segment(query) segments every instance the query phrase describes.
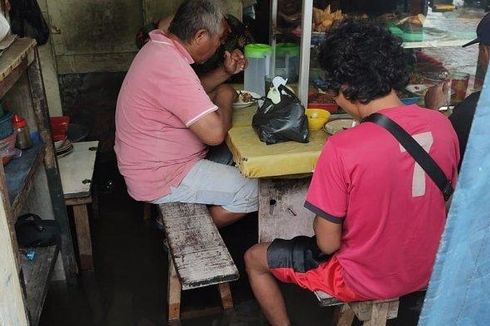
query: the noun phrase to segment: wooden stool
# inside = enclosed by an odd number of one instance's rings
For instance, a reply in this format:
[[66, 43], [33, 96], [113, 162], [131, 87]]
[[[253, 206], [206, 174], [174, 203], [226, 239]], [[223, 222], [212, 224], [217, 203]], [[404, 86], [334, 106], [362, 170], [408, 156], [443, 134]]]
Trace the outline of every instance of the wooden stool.
[[62, 184], [65, 201], [65, 206], [72, 206], [75, 225], [81, 270], [93, 270], [94, 266], [93, 262], [92, 247], [89, 218], [87, 205], [92, 204], [93, 196], [91, 190], [91, 186], [98, 144], [98, 141], [86, 142], [73, 143], [74, 149], [72, 153], [64, 157], [58, 159], [59, 168]]
[[233, 309], [233, 303], [230, 288], [228, 282], [238, 279], [239, 273], [212, 219], [206, 206], [200, 204], [170, 203], [158, 205], [162, 215], [169, 253], [168, 294], [168, 319], [170, 323], [180, 320], [181, 310], [181, 291], [193, 289], [211, 285], [218, 285], [223, 309]]
[[368, 301], [347, 303], [341, 302], [326, 293], [319, 291], [314, 292], [317, 297], [321, 306], [338, 306], [335, 313], [336, 323], [337, 326], [346, 326], [351, 325], [355, 317], [362, 321], [364, 326], [385, 326], [387, 320], [397, 318], [399, 305], [399, 298], [395, 298], [386, 300]]
[[146, 221], [150, 220], [151, 216], [152, 206], [153, 204], [146, 202], [144, 202], [143, 205], [143, 220]]

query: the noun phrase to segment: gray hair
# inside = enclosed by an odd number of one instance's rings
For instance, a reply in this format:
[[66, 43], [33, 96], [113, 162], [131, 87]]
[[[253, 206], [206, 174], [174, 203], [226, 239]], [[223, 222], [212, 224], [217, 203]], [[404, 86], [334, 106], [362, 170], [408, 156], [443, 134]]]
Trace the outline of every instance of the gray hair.
[[203, 29], [209, 32], [213, 36], [218, 35], [224, 17], [223, 10], [223, 5], [220, 0], [185, 0], [179, 7], [169, 27], [169, 32], [175, 35], [183, 41], [190, 42], [194, 36], [199, 30]]

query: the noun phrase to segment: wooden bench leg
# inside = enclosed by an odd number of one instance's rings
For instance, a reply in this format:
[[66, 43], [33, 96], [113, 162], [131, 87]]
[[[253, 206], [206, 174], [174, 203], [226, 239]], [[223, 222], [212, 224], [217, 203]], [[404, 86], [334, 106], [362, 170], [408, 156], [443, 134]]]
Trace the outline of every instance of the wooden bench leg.
[[350, 303], [349, 306], [354, 312], [356, 316], [359, 320], [364, 322], [363, 325], [366, 326], [385, 326], [388, 319], [393, 319], [397, 317], [399, 304], [399, 300], [387, 300], [385, 301], [371, 301]]
[[334, 324], [338, 326], [351, 326], [354, 319], [355, 315], [354, 311], [346, 304], [345, 304], [338, 306], [335, 310], [334, 320]]
[[232, 309], [234, 308], [233, 301], [230, 288], [229, 283], [221, 283], [219, 284], [218, 285], [218, 289], [220, 294], [222, 305], [224, 310]]
[[148, 203], [144, 202], [146, 203], [143, 203], [143, 217], [144, 221], [148, 221], [151, 217], [151, 208], [152, 204]]
[[372, 304], [371, 313], [371, 317], [369, 320], [365, 321], [363, 325], [366, 326], [385, 326], [388, 318], [389, 305], [391, 304], [389, 302], [385, 302], [383, 303], [374, 303]]
[[81, 205], [72, 205], [73, 211], [79, 252], [80, 262], [80, 270], [93, 270], [94, 266], [93, 262], [91, 237], [89, 219], [88, 212], [86, 204]]
[[169, 323], [175, 324], [176, 321], [180, 320], [180, 314], [181, 292], [181, 284], [178, 278], [174, 264], [169, 253], [169, 266], [168, 285], [167, 290], [168, 288], [168, 319]]

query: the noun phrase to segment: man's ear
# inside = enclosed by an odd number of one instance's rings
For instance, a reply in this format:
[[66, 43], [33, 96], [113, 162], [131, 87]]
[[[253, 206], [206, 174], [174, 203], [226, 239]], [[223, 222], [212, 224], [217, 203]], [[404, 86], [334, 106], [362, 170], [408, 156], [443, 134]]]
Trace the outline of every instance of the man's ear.
[[209, 35], [208, 31], [204, 29], [199, 29], [195, 34], [193, 40], [195, 43], [200, 44], [209, 37]]

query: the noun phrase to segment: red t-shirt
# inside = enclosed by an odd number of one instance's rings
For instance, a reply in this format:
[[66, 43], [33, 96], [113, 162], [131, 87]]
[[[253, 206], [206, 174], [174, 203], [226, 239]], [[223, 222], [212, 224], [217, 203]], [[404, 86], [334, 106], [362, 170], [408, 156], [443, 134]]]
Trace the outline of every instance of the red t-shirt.
[[[440, 190], [392, 135], [385, 129], [372, 123], [363, 123], [355, 127], [341, 132], [329, 138], [318, 161], [308, 193], [305, 206], [320, 216], [334, 223], [342, 223], [341, 247], [334, 255], [342, 268], [337, 271], [347, 286], [362, 299], [377, 299], [397, 297], [421, 289], [427, 285], [446, 218], [445, 203]], [[414, 105], [387, 109], [379, 111], [396, 122], [416, 139], [429, 153], [455, 185], [459, 155], [459, 150], [457, 137], [448, 119], [438, 112], [420, 108]]]

